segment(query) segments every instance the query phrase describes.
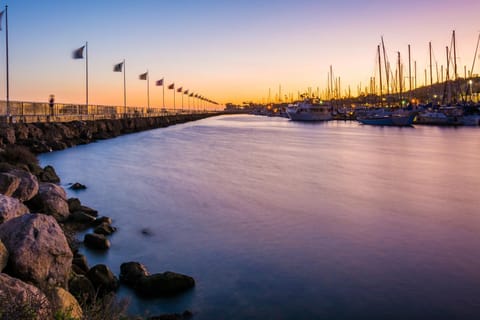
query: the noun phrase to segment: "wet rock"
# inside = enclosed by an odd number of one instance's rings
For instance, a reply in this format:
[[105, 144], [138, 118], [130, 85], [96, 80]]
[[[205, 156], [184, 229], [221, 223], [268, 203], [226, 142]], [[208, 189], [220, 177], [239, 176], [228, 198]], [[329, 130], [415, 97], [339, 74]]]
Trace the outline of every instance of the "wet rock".
[[83, 319], [83, 312], [76, 298], [70, 293], [64, 289], [57, 287], [50, 291], [49, 298], [50, 296], [50, 301], [56, 312], [60, 312], [62, 314], [68, 314], [70, 319]]
[[154, 274], [141, 278], [138, 283], [135, 287], [137, 293], [143, 296], [148, 297], [170, 296], [178, 294], [183, 292], [195, 286], [195, 282], [193, 278], [189, 276], [173, 272], [166, 271], [168, 272]]
[[114, 233], [117, 229], [109, 224], [107, 223], [103, 223], [94, 228], [94, 233], [99, 234], [106, 235], [110, 235]]
[[95, 289], [91, 281], [87, 277], [86, 275], [82, 275], [74, 274], [70, 279], [68, 285], [70, 293], [80, 302], [89, 302], [94, 300], [95, 294]]
[[18, 217], [25, 214], [29, 212], [29, 209], [20, 201], [18, 199], [7, 196], [0, 194], [0, 224], [11, 219]]
[[21, 179], [18, 177], [9, 173], [3, 172], [4, 173], [0, 173], [0, 193], [7, 196], [13, 196], [14, 193], [20, 184]]
[[40, 212], [51, 215], [58, 221], [63, 221], [67, 220], [70, 214], [67, 198], [65, 190], [61, 187], [55, 184], [42, 182], [39, 186], [38, 194], [34, 198], [30, 200], [27, 204], [32, 211]]
[[85, 273], [88, 272], [89, 269], [87, 259], [85, 255], [81, 254], [75, 254], [73, 259], [72, 264], [76, 266], [80, 269]]
[[186, 310], [181, 314], [176, 313], [170, 314], [165, 314], [157, 316], [149, 317], [148, 316], [147, 320], [185, 320], [190, 319], [193, 317], [193, 313], [191, 311], [187, 310]]
[[0, 241], [0, 272], [2, 272], [7, 265], [9, 256], [8, 250], [7, 249], [1, 240]]
[[40, 172], [39, 177], [39, 178], [41, 182], [60, 183], [60, 179], [57, 174], [55, 170], [52, 166], [48, 165]]
[[127, 262], [121, 264], [120, 269], [120, 281], [131, 287], [135, 288], [138, 284], [141, 279], [149, 275], [149, 274], [146, 268], [143, 264], [136, 262]]
[[70, 186], [70, 189], [75, 190], [85, 190], [87, 187], [84, 185], [77, 182], [76, 182]]
[[104, 237], [106, 236], [99, 234], [86, 234], [84, 237], [84, 244], [89, 248], [99, 250], [105, 250], [109, 248], [111, 244], [109, 240]]
[[98, 264], [100, 265], [96, 265], [89, 270], [87, 274], [88, 279], [91, 281], [94, 287], [97, 291], [102, 296], [110, 292], [115, 292], [118, 288], [118, 280], [107, 266], [102, 264]]
[[153, 234], [153, 233], [150, 229], [146, 228], [142, 228], [144, 229], [141, 229], [141, 233], [146, 236], [152, 236]]
[[110, 217], [102, 216], [103, 217], [99, 217], [94, 221], [93, 225], [97, 226], [105, 223], [109, 225], [113, 224], [112, 223], [112, 219]]
[[55, 219], [51, 216], [40, 214], [26, 214], [10, 220], [0, 225], [0, 237], [8, 251], [10, 255], [9, 262], [9, 269], [13, 276], [32, 283], [43, 289], [52, 286], [65, 287], [71, 268], [73, 255], [62, 230]]
[[[50, 304], [43, 292], [34, 286], [26, 283], [18, 279], [3, 273], [0, 273], [0, 295], [2, 299], [1, 304], [1, 319], [49, 319]], [[31, 310], [35, 310], [34, 314]]]
[[82, 211], [76, 211], [71, 214], [70, 213], [70, 217], [71, 221], [78, 223], [86, 224], [90, 224], [89, 225], [95, 222], [96, 220], [97, 219], [93, 216], [86, 213]]
[[39, 185], [38, 181], [36, 177], [30, 173], [23, 170], [15, 169], [9, 172], [9, 173], [19, 178], [20, 178], [20, 182], [18, 186], [13, 195], [13, 196], [21, 201], [27, 201], [33, 198], [37, 193], [39, 189]]
[[80, 200], [77, 198], [70, 198], [66, 201], [68, 202], [69, 210], [72, 213], [76, 211], [81, 211], [81, 205], [82, 207]]

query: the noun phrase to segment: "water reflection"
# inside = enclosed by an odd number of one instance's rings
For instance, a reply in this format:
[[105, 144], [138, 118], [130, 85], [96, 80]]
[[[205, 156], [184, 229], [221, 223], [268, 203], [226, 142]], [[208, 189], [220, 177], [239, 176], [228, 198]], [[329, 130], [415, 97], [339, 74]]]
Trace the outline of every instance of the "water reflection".
[[[117, 273], [122, 262], [136, 260], [145, 263], [152, 272], [172, 270], [196, 277], [197, 287], [192, 292], [174, 299], [132, 300], [131, 312], [149, 310], [153, 313], [193, 310], [197, 319], [226, 318], [247, 319], [288, 319], [307, 318], [340, 319], [426, 319], [476, 319], [480, 313], [480, 257], [477, 253], [480, 242], [480, 200], [477, 196], [480, 185], [480, 145], [477, 128], [456, 129], [416, 126], [412, 128], [387, 128], [363, 126], [353, 122], [335, 122], [307, 125], [283, 119], [247, 116], [231, 116], [208, 119], [183, 125], [125, 136], [42, 156], [42, 164], [53, 164], [64, 183], [80, 181], [89, 187], [79, 196], [84, 203], [113, 218], [120, 230], [112, 238], [112, 248], [103, 256], [89, 255], [90, 264], [107, 263]], [[143, 227], [153, 231], [149, 237], [141, 233]]]

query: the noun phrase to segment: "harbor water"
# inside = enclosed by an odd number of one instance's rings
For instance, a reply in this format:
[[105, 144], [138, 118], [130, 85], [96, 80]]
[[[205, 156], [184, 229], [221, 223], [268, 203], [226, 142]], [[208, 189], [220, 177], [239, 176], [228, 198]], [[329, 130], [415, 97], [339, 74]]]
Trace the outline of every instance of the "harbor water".
[[132, 314], [153, 315], [191, 310], [197, 320], [206, 319], [480, 319], [480, 128], [455, 128], [419, 126], [398, 128], [368, 126], [354, 122], [296, 123], [286, 119], [244, 115], [216, 117], [165, 128], [127, 135], [40, 156], [41, 165], [54, 165], [66, 189], [69, 183], [79, 182], [89, 187], [83, 191], [68, 191], [70, 197], [77, 197], [85, 204], [112, 218], [118, 230], [111, 238], [112, 248], [102, 255], [82, 248], [91, 265], [106, 263], [118, 276], [122, 262], [140, 261], [153, 273], [170, 270], [192, 276], [197, 280], [195, 289], [175, 297], [144, 300], [136, 298], [129, 289], [122, 287], [119, 292], [120, 297], [131, 297], [129, 309]]

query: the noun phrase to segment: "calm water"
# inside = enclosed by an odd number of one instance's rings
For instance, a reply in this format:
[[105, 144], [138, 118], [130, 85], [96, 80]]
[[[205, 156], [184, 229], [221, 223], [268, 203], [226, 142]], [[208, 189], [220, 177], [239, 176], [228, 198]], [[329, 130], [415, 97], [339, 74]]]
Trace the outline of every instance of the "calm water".
[[[181, 312], [187, 308], [196, 313], [196, 319], [480, 319], [480, 129], [423, 127], [399, 128], [363, 126], [354, 122], [334, 122], [311, 124], [294, 123], [285, 119], [249, 116], [224, 116], [167, 128], [134, 134], [40, 156], [42, 165], [53, 164], [65, 184], [78, 181], [89, 186], [84, 192], [68, 192], [104, 215], [111, 216], [119, 230], [111, 239], [112, 247], [106, 254], [96, 255], [86, 251], [90, 264], [105, 263], [118, 275], [121, 262], [140, 261], [152, 272], [174, 271], [192, 275], [198, 283], [194, 290], [173, 299], [131, 300], [132, 313]], [[140, 233], [143, 228], [151, 230], [151, 237]], [[131, 295], [128, 289], [121, 289], [121, 296]]]

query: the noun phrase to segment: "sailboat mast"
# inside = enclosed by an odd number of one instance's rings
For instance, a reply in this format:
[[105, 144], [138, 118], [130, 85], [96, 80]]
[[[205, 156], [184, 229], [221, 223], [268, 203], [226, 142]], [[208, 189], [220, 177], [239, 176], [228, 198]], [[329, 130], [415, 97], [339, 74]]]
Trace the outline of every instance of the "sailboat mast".
[[456, 50], [456, 45], [455, 34], [455, 30], [453, 30], [453, 34], [452, 36], [453, 42], [454, 60], [454, 80], [456, 80], [458, 75], [457, 71], [457, 67]]
[[402, 71], [401, 60], [400, 51], [398, 51], [398, 73], [399, 91], [400, 99], [402, 99], [402, 77], [403, 79]]
[[409, 68], [409, 89], [411, 95], [412, 88], [412, 84], [411, 67], [411, 48], [409, 43], [408, 48], [408, 52]]
[[380, 101], [380, 105], [383, 106], [382, 93], [382, 73], [381, 62], [380, 45], [378, 45], [377, 48], [378, 57], [379, 73], [379, 83]]
[[473, 73], [476, 60], [478, 49], [480, 42], [480, 32], [477, 40], [477, 44], [476, 47], [473, 61], [472, 66], [470, 73], [470, 77], [473, 77]]
[[385, 47], [384, 44], [383, 36], [382, 35], [381, 39], [383, 51], [384, 60], [386, 76], [387, 88], [387, 99], [390, 92], [389, 75], [389, 69], [387, 64], [386, 53]]
[[432, 46], [430, 41], [429, 43], [429, 53], [430, 69], [430, 86], [434, 85], [433, 84], [433, 80], [432, 63]]

